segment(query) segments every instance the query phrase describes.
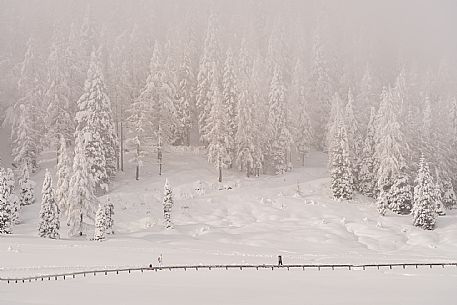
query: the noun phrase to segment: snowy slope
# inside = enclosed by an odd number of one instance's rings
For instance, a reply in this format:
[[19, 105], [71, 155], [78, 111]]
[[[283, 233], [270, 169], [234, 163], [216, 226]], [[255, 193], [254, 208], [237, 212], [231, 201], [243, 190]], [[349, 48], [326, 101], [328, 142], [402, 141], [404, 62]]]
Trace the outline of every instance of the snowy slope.
[[[411, 217], [392, 215], [380, 217], [377, 213], [372, 201], [360, 196], [350, 202], [336, 202], [330, 199], [325, 155], [317, 153], [311, 155], [305, 168], [296, 168], [292, 173], [276, 177], [246, 178], [234, 169], [229, 172], [224, 184], [233, 188], [219, 190], [220, 186], [216, 182], [216, 170], [210, 167], [201, 153], [190, 151], [167, 151], [163, 176], [159, 176], [152, 159], [144, 169], [141, 181], [134, 181], [134, 167], [127, 166], [127, 172], [119, 174], [109, 195], [115, 206], [115, 235], [105, 242], [97, 243], [84, 240], [68, 240], [64, 231], [63, 239], [58, 241], [39, 239], [37, 234], [39, 203], [32, 207], [26, 207], [23, 212], [23, 223], [16, 227], [14, 235], [0, 238], [0, 257], [5, 267], [22, 266], [78, 266], [129, 265], [148, 264], [160, 253], [164, 254], [165, 262], [171, 264], [194, 263], [236, 263], [245, 262], [268, 263], [274, 261], [277, 254], [282, 254], [288, 263], [321, 262], [325, 261], [354, 263], [394, 261], [407, 261], [452, 260], [457, 252], [457, 217], [454, 211], [439, 219], [438, 228], [433, 231], [424, 231], [411, 226]], [[172, 211], [176, 229], [166, 232], [162, 225], [162, 195], [165, 178], [169, 179], [174, 189], [176, 203]], [[42, 168], [54, 166], [53, 152], [44, 154]], [[40, 187], [43, 174], [41, 170], [35, 177]], [[82, 255], [88, 257], [83, 261], [79, 260]], [[296, 193], [299, 182], [300, 193]]]
[[[165, 153], [164, 175], [157, 176], [157, 167], [152, 159], [147, 162], [140, 181], [134, 181], [134, 168], [128, 164], [125, 172], [118, 175], [109, 195], [115, 206], [115, 235], [102, 243], [87, 240], [90, 236], [80, 239], [67, 239], [63, 222], [62, 240], [47, 240], [37, 237], [39, 203], [23, 209], [22, 223], [15, 228], [15, 235], [0, 237], [1, 276], [40, 274], [97, 267], [154, 265], [161, 253], [164, 257], [164, 264], [255, 263], [274, 263], [278, 254], [283, 256], [285, 263], [303, 263], [322, 262], [349, 263], [443, 261], [454, 261], [457, 250], [457, 216], [454, 210], [439, 218], [437, 230], [425, 231], [411, 226], [411, 217], [390, 214], [384, 218], [379, 216], [372, 201], [361, 196], [350, 202], [336, 202], [330, 199], [325, 154], [311, 153], [305, 168], [299, 167], [284, 176], [265, 176], [249, 179], [235, 170], [227, 171], [223, 187], [216, 183], [217, 173], [206, 161], [205, 157], [198, 151], [169, 148]], [[303, 285], [317, 286], [332, 277], [332, 289], [337, 289], [349, 277], [369, 291], [370, 281], [382, 285], [389, 283], [392, 287], [411, 279], [420, 287], [433, 280], [444, 284], [437, 284], [444, 294], [451, 292], [449, 282], [455, 281], [457, 271], [444, 270], [426, 274], [405, 272], [362, 274], [319, 274], [315, 285], [313, 277], [283, 274], [273, 278], [253, 274], [233, 275], [189, 276], [188, 282], [198, 281], [198, 287], [184, 281], [179, 274], [175, 274], [180, 280], [175, 284], [173, 275], [123, 277], [106, 280], [77, 280], [78, 289], [91, 292], [74, 300], [81, 301], [96, 293], [96, 287], [113, 289], [126, 285], [147, 300], [146, 287], [155, 282], [155, 294], [162, 285], [166, 291], [173, 291], [176, 287], [201, 293], [205, 283], [217, 290], [213, 285], [226, 285], [230, 289], [240, 290], [243, 285], [250, 286], [251, 281], [255, 281], [274, 292], [276, 284], [286, 280], [296, 284], [285, 289], [291, 293]], [[162, 225], [162, 199], [163, 185], [167, 177], [174, 188], [175, 204], [173, 209], [174, 231], [165, 231]], [[257, 297], [248, 292], [244, 299], [240, 296], [222, 304], [274, 304], [267, 296]], [[12, 301], [20, 288], [1, 287], [0, 304], [16, 304]], [[55, 152], [45, 152], [42, 158], [41, 169], [55, 165]], [[42, 304], [62, 304], [46, 298], [39, 285], [31, 288], [34, 295], [42, 297]], [[67, 283], [52, 284], [62, 297], [76, 286]], [[35, 175], [38, 200], [44, 170]], [[203, 303], [210, 303], [219, 298], [217, 293], [202, 298]], [[337, 299], [323, 297], [326, 302], [312, 304], [338, 304]], [[288, 304], [299, 304], [293, 296]], [[159, 294], [158, 300], [165, 298], [165, 293]], [[117, 299], [115, 294], [106, 298]], [[178, 304], [177, 299], [169, 304]], [[220, 291], [221, 299], [225, 292]]]

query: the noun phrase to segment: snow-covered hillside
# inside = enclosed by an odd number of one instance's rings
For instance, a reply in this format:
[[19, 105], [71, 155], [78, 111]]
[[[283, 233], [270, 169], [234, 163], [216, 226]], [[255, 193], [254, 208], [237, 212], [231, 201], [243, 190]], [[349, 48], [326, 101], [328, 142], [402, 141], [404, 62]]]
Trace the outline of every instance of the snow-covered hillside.
[[[115, 205], [115, 234], [102, 243], [89, 240], [92, 236], [76, 239], [68, 239], [64, 231], [60, 240], [51, 240], [38, 237], [37, 231], [40, 202], [22, 209], [22, 222], [14, 228], [14, 234], [0, 237], [1, 276], [39, 274], [113, 266], [142, 266], [157, 263], [157, 257], [162, 253], [165, 265], [181, 264], [238, 263], [275, 263], [278, 255], [282, 255], [285, 263], [311, 263], [315, 262], [352, 263], [386, 262], [453, 261], [457, 252], [457, 215], [452, 211], [438, 220], [438, 228], [433, 231], [426, 231], [412, 226], [410, 216], [389, 215], [380, 217], [372, 200], [359, 196], [351, 202], [337, 202], [330, 199], [327, 164], [327, 155], [313, 152], [306, 161], [307, 167], [298, 167], [284, 176], [263, 176], [259, 178], [246, 178], [235, 169], [228, 172], [222, 185], [216, 184], [217, 172], [198, 151], [168, 148], [164, 155], [165, 164], [163, 176], [158, 176], [154, 160], [147, 161], [140, 182], [134, 179], [134, 167], [128, 164], [125, 172], [118, 175], [108, 195]], [[295, 283], [276, 298], [292, 293], [302, 285], [318, 285], [332, 278], [332, 285], [339, 286], [342, 292], [348, 277], [367, 289], [368, 282], [383, 283], [399, 283], [410, 278], [420, 287], [430, 280], [443, 280], [442, 290], [446, 294], [449, 281], [457, 276], [455, 271], [418, 271], [367, 273], [306, 273], [281, 273], [273, 276], [254, 273], [216, 275], [207, 273], [190, 276], [178, 273], [101, 279], [76, 280], [78, 289], [87, 289], [95, 295], [98, 287], [129, 287], [128, 294], [137, 292], [146, 299], [143, 289], [152, 284], [159, 299], [165, 298], [165, 292], [159, 293], [160, 287], [166, 291], [174, 289], [175, 280], [179, 281], [186, 291], [195, 291], [195, 300], [215, 300], [224, 295], [222, 286], [239, 292], [237, 297], [233, 295], [226, 304], [244, 304], [240, 300], [246, 299], [245, 304], [274, 304], [267, 296], [255, 297], [255, 289], [243, 294], [240, 285], [249, 285], [252, 280], [262, 287], [274, 289], [276, 281], [290, 281]], [[174, 188], [175, 202], [172, 213], [175, 229], [167, 231], [163, 228], [162, 202], [164, 181], [167, 177]], [[40, 283], [28, 287], [43, 302], [58, 302], [75, 287], [71, 281], [44, 287], [59, 291], [57, 298], [45, 301]], [[37, 199], [46, 167], [54, 168], [54, 151], [43, 154], [39, 172], [33, 177], [37, 183]], [[11, 304], [17, 294], [18, 287], [2, 289], [0, 304]], [[193, 280], [207, 284], [219, 293], [204, 297], [196, 295], [205, 292], [192, 285]], [[92, 234], [94, 228], [88, 228], [87, 233]], [[322, 299], [334, 304], [334, 299]], [[292, 303], [298, 299], [288, 296]], [[63, 231], [67, 228], [62, 221]]]
[[[395, 261], [452, 261], [457, 250], [457, 215], [452, 211], [439, 219], [437, 230], [425, 231], [412, 226], [410, 216], [401, 216], [390, 214], [384, 217], [379, 216], [372, 201], [361, 196], [349, 202], [337, 202], [330, 199], [325, 155], [320, 153], [311, 154], [305, 168], [297, 168], [292, 172], [283, 176], [263, 176], [259, 178], [246, 178], [235, 170], [230, 171], [222, 185], [216, 184], [217, 173], [198, 152], [170, 150], [165, 153], [165, 164], [163, 176], [158, 176], [153, 160], [147, 163], [140, 181], [134, 180], [134, 168], [128, 165], [126, 172], [119, 174], [108, 195], [115, 206], [115, 235], [102, 243], [90, 241], [93, 228], [87, 228], [88, 237], [81, 239], [66, 239], [66, 225], [62, 221], [62, 240], [46, 240], [38, 237], [37, 230], [38, 225], [39, 201], [33, 206], [22, 208], [22, 223], [14, 228], [14, 234], [0, 238], [0, 252], [4, 272], [14, 272], [13, 267], [50, 268], [81, 266], [136, 265], [154, 263], [158, 254], [163, 253], [165, 264], [206, 263], [272, 263], [280, 253], [287, 263], [331, 262], [352, 263]], [[162, 211], [163, 186], [167, 177], [174, 188], [175, 202], [172, 214], [175, 227], [171, 232], [164, 229]], [[52, 152], [46, 154], [40, 166], [53, 168]], [[42, 169], [34, 178], [40, 187], [43, 175]], [[40, 193], [37, 186], [37, 199]]]

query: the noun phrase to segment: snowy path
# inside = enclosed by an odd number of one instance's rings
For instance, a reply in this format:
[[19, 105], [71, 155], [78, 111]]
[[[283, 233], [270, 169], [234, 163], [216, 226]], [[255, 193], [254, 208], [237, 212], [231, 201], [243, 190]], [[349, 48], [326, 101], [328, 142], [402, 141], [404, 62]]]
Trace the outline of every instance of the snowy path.
[[78, 277], [69, 281], [50, 281], [17, 285], [0, 284], [0, 305], [51, 305], [96, 304], [100, 305], [151, 304], [184, 304], [188, 305], [199, 304], [238, 305], [301, 305], [305, 304], [322, 305], [330, 304], [371, 305], [397, 304], [402, 305], [419, 305], [426, 304], [455, 305], [455, 283], [457, 279], [457, 270], [453, 268], [409, 269], [394, 268], [390, 269], [358, 271], [328, 270], [319, 271], [315, 270], [281, 269], [274, 271], [262, 269], [258, 271], [234, 269], [220, 272], [204, 270], [194, 271], [123, 273], [113, 276]]

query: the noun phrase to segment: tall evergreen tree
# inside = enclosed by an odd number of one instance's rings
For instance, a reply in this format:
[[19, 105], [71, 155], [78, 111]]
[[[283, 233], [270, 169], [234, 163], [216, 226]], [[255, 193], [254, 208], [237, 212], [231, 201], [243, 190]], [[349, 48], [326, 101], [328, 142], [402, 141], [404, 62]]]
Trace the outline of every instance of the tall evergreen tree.
[[97, 189], [107, 191], [110, 178], [115, 174], [116, 168], [116, 137], [112, 113], [110, 100], [106, 93], [103, 75], [98, 57], [95, 52], [92, 52], [90, 64], [83, 94], [78, 101], [78, 111], [76, 115], [77, 131], [81, 133], [86, 137], [86, 156], [88, 159], [91, 177], [91, 181]]
[[14, 173], [12, 169], [11, 168], [7, 168], [5, 172], [6, 177], [5, 184], [7, 191], [6, 197], [12, 210], [12, 225], [17, 224], [19, 223], [20, 211], [21, 207], [19, 198], [15, 193], [15, 185], [16, 183]]
[[353, 197], [354, 188], [353, 183], [353, 177], [350, 156], [350, 150], [348, 142], [348, 137], [346, 123], [343, 112], [340, 105], [341, 103], [340, 97], [336, 93], [335, 99], [336, 107], [336, 111], [333, 124], [333, 137], [331, 142], [329, 155], [330, 159], [331, 187], [333, 197], [338, 200], [351, 200]]
[[43, 87], [41, 81], [41, 68], [39, 65], [39, 60], [36, 56], [34, 51], [35, 49], [33, 41], [29, 39], [24, 59], [20, 66], [20, 76], [17, 85], [18, 99], [15, 104], [15, 116], [11, 135], [13, 146], [14, 165], [19, 166], [26, 163], [30, 171], [35, 172], [37, 168], [37, 158], [42, 146], [40, 135], [45, 134], [45, 125], [43, 119], [45, 117], [43, 113]]
[[269, 156], [272, 168], [276, 174], [281, 174], [289, 170], [288, 157], [292, 140], [287, 126], [286, 109], [286, 89], [283, 82], [282, 73], [277, 65], [270, 85], [269, 102], [269, 137], [270, 139]]
[[47, 87], [45, 93], [45, 99], [47, 103], [47, 128], [50, 135], [59, 148], [61, 135], [63, 136], [67, 144], [73, 143], [73, 136], [75, 127], [73, 117], [74, 119], [75, 111], [74, 103], [71, 99], [71, 89], [69, 84], [70, 78], [70, 60], [67, 50], [67, 43], [60, 28], [55, 27], [54, 32], [52, 45], [50, 54], [47, 61]]
[[146, 82], [146, 94], [148, 94], [150, 99], [150, 114], [151, 116], [154, 139], [157, 144], [157, 146], [161, 140], [167, 143], [173, 142], [173, 126], [175, 126], [177, 122], [176, 113], [173, 102], [173, 93], [174, 89], [164, 67], [161, 50], [158, 42], [156, 40], [154, 47], [154, 49], [150, 64], [150, 73]]
[[38, 150], [39, 150], [36, 138], [36, 130], [34, 130], [31, 121], [31, 110], [29, 106], [30, 105], [22, 104], [19, 107], [19, 115], [15, 126], [16, 130], [16, 138], [13, 142], [13, 149], [14, 163], [16, 166], [21, 164], [25, 164], [29, 167], [32, 172], [36, 171], [38, 165], [37, 160]]
[[58, 239], [60, 236], [59, 229], [60, 231], [60, 213], [59, 208], [54, 195], [54, 190], [52, 186], [52, 180], [50, 172], [46, 170], [45, 176], [42, 189], [42, 197], [40, 213], [40, 220], [39, 229], [38, 229], [40, 237], [55, 239]]
[[436, 203], [434, 199], [434, 185], [432, 177], [430, 173], [428, 164], [422, 156], [421, 158], [419, 168], [415, 182], [413, 207], [412, 211], [413, 217], [413, 225], [428, 230], [432, 230], [435, 228], [437, 215], [436, 212]]
[[150, 108], [149, 91], [144, 89], [138, 98], [132, 103], [128, 112], [130, 116], [127, 118], [131, 131], [131, 136], [128, 141], [133, 144], [135, 151], [134, 161], [136, 166], [136, 179], [139, 180], [140, 176], [140, 169], [143, 163], [143, 159], [148, 150], [148, 149], [151, 144], [153, 127], [150, 114]]
[[199, 70], [197, 77], [197, 97], [196, 104], [199, 115], [198, 122], [199, 132], [202, 140], [205, 142], [205, 138], [207, 135], [206, 125], [207, 127], [207, 120], [210, 114], [211, 109], [212, 87], [213, 79], [218, 76], [214, 74], [219, 74], [220, 62], [220, 50], [218, 34], [217, 15], [211, 14], [208, 20], [208, 26], [203, 48], [203, 53], [200, 61]]
[[[403, 138], [403, 134], [397, 119], [393, 95], [391, 89], [384, 88], [381, 96], [382, 98], [381, 104], [378, 113], [376, 122], [375, 151], [377, 186], [377, 192], [388, 194], [400, 170], [406, 166], [402, 148]], [[383, 198], [389, 198], [386, 194]], [[384, 203], [389, 207], [390, 203]]]
[[238, 107], [238, 124], [236, 136], [237, 152], [236, 160], [241, 170], [246, 171], [246, 176], [257, 175], [262, 166], [263, 158], [263, 153], [259, 137], [260, 128], [257, 123], [256, 106], [258, 101], [256, 72], [249, 67], [249, 59], [244, 48], [244, 54], [240, 62], [240, 67], [239, 71], [240, 75], [240, 91]]
[[66, 215], [68, 212], [70, 203], [69, 200], [69, 185], [72, 173], [72, 165], [70, 157], [67, 146], [66, 139], [63, 135], [61, 135], [58, 156], [58, 161], [56, 166], [56, 170], [57, 184], [55, 192], [55, 199], [60, 211]]
[[[297, 69], [295, 73], [293, 86], [294, 88], [292, 99], [287, 107], [289, 112], [289, 122], [294, 117], [294, 113], [298, 115], [296, 124], [294, 141], [302, 160], [304, 166], [306, 156], [312, 148], [314, 139], [314, 133], [309, 112], [310, 105], [306, 97], [304, 76], [304, 72], [299, 61], [297, 65]], [[296, 108], [299, 111], [295, 111]]]
[[329, 122], [328, 114], [331, 107], [331, 100], [333, 92], [334, 92], [329, 70], [324, 43], [318, 29], [317, 28], [313, 36], [313, 42], [311, 70], [307, 86], [307, 96], [309, 101], [312, 101], [310, 105], [313, 128], [315, 132], [316, 143], [319, 148], [325, 148], [327, 145], [325, 135], [327, 134], [328, 120]]
[[187, 43], [184, 48], [178, 73], [177, 100], [175, 107], [177, 114], [179, 123], [175, 137], [178, 144], [190, 146], [190, 133], [193, 126], [193, 116], [195, 105], [195, 78], [192, 67], [190, 43]]
[[371, 109], [378, 107], [378, 97], [376, 93], [375, 84], [370, 70], [368, 64], [362, 78], [359, 83], [358, 90], [358, 94], [356, 100], [355, 114], [357, 119], [360, 124], [361, 131], [365, 134], [367, 131], [368, 124], [370, 120], [371, 116]]
[[364, 143], [362, 148], [361, 163], [359, 175], [359, 188], [361, 193], [365, 195], [370, 197], [374, 197], [376, 193], [376, 182], [375, 171], [375, 161], [374, 157], [375, 153], [375, 110], [372, 106], [371, 111], [370, 119], [368, 125]]
[[[237, 76], [235, 72], [235, 65], [232, 51], [230, 48], [227, 50], [225, 62], [223, 70], [222, 81], [222, 91], [223, 103], [225, 108], [227, 112], [227, 130], [229, 134], [230, 139], [234, 139], [236, 134], [238, 124], [237, 123], [238, 119], [237, 116], [238, 112], [237, 108], [239, 103], [239, 87], [237, 81]], [[229, 152], [232, 160], [234, 160], [235, 154], [235, 148], [233, 143], [231, 143], [229, 148]]]
[[212, 105], [210, 114], [207, 120], [207, 125], [205, 130], [207, 130], [205, 138], [208, 144], [208, 161], [213, 164], [218, 168], [219, 174], [218, 182], [222, 182], [222, 169], [227, 167], [232, 162], [231, 158], [230, 149], [232, 146], [233, 140], [230, 136], [228, 122], [229, 124], [228, 113], [224, 103], [222, 95], [218, 86], [218, 79], [214, 77], [211, 87], [211, 103]]
[[360, 172], [362, 147], [363, 142], [361, 133], [358, 122], [355, 116], [354, 111], [354, 98], [351, 90], [349, 90], [348, 95], [348, 100], [345, 109], [345, 117], [347, 129], [348, 137], [348, 142], [351, 162], [353, 170], [354, 185], [355, 189], [359, 189], [359, 172]]
[[69, 185], [69, 195], [68, 199], [69, 203], [68, 215], [69, 235], [72, 236], [82, 235], [84, 231], [84, 225], [89, 223], [91, 218], [93, 219], [95, 212], [95, 206], [96, 200], [94, 196], [93, 189], [92, 176], [90, 172], [89, 163], [86, 157], [86, 141], [87, 137], [81, 132], [77, 132], [76, 136], [75, 151], [72, 173]]
[[248, 178], [252, 174], [254, 166], [254, 149], [255, 151], [254, 132], [254, 107], [252, 95], [250, 94], [247, 75], [243, 74], [242, 82], [240, 84], [241, 91], [240, 89], [239, 103], [237, 108], [238, 110], [238, 126], [236, 135], [237, 149], [236, 160], [241, 170], [245, 171]]

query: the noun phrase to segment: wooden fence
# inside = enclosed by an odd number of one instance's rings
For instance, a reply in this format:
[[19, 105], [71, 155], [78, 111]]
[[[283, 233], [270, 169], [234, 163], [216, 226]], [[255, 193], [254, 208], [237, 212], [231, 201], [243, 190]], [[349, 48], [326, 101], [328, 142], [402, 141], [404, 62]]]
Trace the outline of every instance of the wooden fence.
[[425, 267], [429, 268], [438, 267], [442, 268], [449, 267], [457, 267], [457, 263], [386, 263], [384, 264], [362, 264], [358, 265], [354, 264], [304, 264], [282, 265], [196, 265], [166, 266], [138, 267], [114, 269], [105, 269], [81, 271], [61, 273], [12, 278], [4, 278], [0, 277], [0, 282], [13, 283], [23, 283], [35, 281], [40, 281], [63, 280], [79, 277], [125, 273], [140, 272], [163, 271], [184, 270], [182, 271], [192, 270], [196, 271], [201, 270], [229, 270], [236, 269], [240, 270], [247, 269], [260, 270], [269, 269], [273, 270], [281, 269], [292, 270], [290, 269], [309, 270], [333, 270], [340, 269], [347, 270], [386, 269], [401, 268], [403, 269]]

